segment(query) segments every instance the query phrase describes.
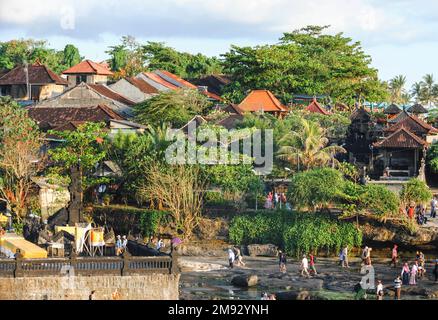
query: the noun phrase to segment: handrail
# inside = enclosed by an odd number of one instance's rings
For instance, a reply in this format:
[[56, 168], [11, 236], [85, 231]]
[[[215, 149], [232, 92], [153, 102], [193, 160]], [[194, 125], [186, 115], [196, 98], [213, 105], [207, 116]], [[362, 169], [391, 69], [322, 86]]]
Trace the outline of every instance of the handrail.
[[123, 275], [154, 273], [172, 274], [177, 272], [176, 261], [176, 255], [153, 257], [140, 257], [127, 254], [120, 257], [77, 257], [73, 256], [69, 258], [28, 259], [17, 258], [15, 259], [0, 259], [0, 277], [33, 277], [61, 275], [67, 270], [73, 270], [75, 275], [91, 276], [94, 275]]

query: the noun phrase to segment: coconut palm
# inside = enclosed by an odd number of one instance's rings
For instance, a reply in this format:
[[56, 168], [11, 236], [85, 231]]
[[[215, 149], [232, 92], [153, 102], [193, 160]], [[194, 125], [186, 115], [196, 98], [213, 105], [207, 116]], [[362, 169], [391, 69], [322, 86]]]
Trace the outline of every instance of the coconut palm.
[[287, 133], [279, 139], [278, 143], [280, 148], [277, 154], [277, 159], [288, 161], [292, 166], [303, 167], [306, 169], [325, 166], [330, 164], [334, 165], [339, 162], [334, 158], [334, 154], [346, 152], [345, 149], [339, 146], [327, 146], [328, 140], [325, 135], [325, 131], [317, 122], [313, 122], [308, 120], [302, 119], [300, 129], [297, 131], [292, 131]]
[[436, 100], [438, 96], [438, 88], [435, 82], [434, 78], [432, 74], [426, 74], [421, 82], [423, 102], [429, 106], [430, 107]]
[[398, 75], [389, 81], [389, 85], [388, 87], [390, 94], [390, 99], [392, 103], [400, 104], [403, 103], [403, 95], [406, 94], [405, 86], [406, 84], [406, 77], [402, 75]]
[[424, 102], [423, 97], [423, 87], [421, 82], [415, 82], [412, 86], [410, 92], [416, 103], [422, 103]]

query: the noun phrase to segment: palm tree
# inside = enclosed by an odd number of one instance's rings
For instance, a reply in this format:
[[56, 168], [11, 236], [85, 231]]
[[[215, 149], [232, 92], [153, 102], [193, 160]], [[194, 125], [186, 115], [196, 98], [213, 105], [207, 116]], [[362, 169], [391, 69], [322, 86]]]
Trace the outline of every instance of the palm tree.
[[436, 101], [437, 97], [437, 86], [434, 79], [433, 74], [426, 74], [421, 82], [422, 88], [422, 94], [424, 101], [422, 101], [430, 107], [432, 103]]
[[401, 104], [403, 101], [402, 97], [406, 92], [405, 88], [404, 88], [406, 84], [406, 77], [402, 75], [399, 75], [390, 80], [389, 85], [389, 89], [391, 98], [390, 98], [392, 103], [394, 103]]
[[278, 141], [280, 148], [276, 155], [278, 159], [287, 161], [293, 166], [297, 166], [298, 171], [301, 165], [305, 170], [330, 164], [335, 165], [338, 161], [333, 157], [337, 153], [342, 153], [346, 152], [345, 149], [339, 146], [327, 146], [328, 140], [325, 135], [325, 131], [317, 122], [313, 122], [308, 120], [302, 119], [301, 122], [301, 127], [299, 131], [292, 131], [287, 133], [282, 137]]
[[421, 82], [415, 82], [412, 86], [410, 93], [417, 103], [422, 103], [424, 102], [423, 97], [423, 87]]

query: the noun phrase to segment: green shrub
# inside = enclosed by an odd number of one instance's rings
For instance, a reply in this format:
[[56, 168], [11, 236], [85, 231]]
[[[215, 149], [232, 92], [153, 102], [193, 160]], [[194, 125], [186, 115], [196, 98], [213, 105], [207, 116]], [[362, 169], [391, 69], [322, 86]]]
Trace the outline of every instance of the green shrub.
[[433, 195], [426, 183], [416, 178], [413, 178], [408, 181], [402, 188], [400, 195], [401, 200], [406, 204], [410, 203], [412, 201], [418, 204], [421, 203], [426, 203], [431, 200]]
[[362, 194], [360, 196], [360, 204], [363, 210], [367, 210], [377, 216], [382, 217], [387, 217], [397, 215], [399, 211], [399, 200], [396, 194], [388, 189], [384, 186], [372, 184], [368, 184], [365, 186], [363, 186]]
[[342, 173], [336, 170], [328, 168], [324, 168], [322, 169], [315, 169], [296, 174], [293, 177], [288, 192], [288, 198], [297, 208], [308, 207], [313, 207], [322, 205], [326, 205], [331, 202], [334, 201], [340, 189], [342, 189], [344, 182]]
[[170, 213], [163, 211], [146, 209], [128, 206], [116, 205], [111, 205], [109, 206], [95, 206], [93, 209], [93, 220], [99, 225], [106, 225], [114, 229], [117, 234], [127, 234], [131, 231], [133, 233], [141, 232], [143, 236], [155, 234], [160, 226], [170, 222]]
[[330, 252], [336, 252], [344, 245], [348, 245], [351, 247], [360, 246], [362, 241], [362, 234], [352, 223], [339, 221], [322, 214], [318, 214], [298, 213], [286, 211], [262, 211], [254, 214], [246, 214], [235, 217], [231, 222], [229, 232], [230, 239], [233, 243], [242, 244], [248, 244], [253, 243], [266, 244], [271, 243], [284, 248], [289, 254], [298, 255], [302, 253], [324, 249]]

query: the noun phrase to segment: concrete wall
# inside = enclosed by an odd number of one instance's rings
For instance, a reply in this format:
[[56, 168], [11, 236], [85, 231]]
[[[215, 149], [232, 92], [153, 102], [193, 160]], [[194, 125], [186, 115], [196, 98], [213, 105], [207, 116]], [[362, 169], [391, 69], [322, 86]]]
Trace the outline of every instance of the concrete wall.
[[95, 300], [113, 300], [113, 293], [118, 292], [120, 300], [179, 300], [179, 274], [149, 274], [147, 275], [119, 276], [98, 276], [86, 277], [78, 276], [71, 279], [75, 280], [70, 282], [68, 277], [40, 277], [18, 278], [0, 278], [0, 300], [87, 300], [92, 290], [96, 291], [94, 297]]
[[48, 219], [48, 217], [59, 211], [61, 209], [67, 206], [70, 200], [70, 194], [67, 188], [64, 187], [45, 185], [40, 186], [39, 197], [41, 209], [41, 212], [43, 219]]
[[124, 79], [120, 79], [120, 80], [110, 86], [111, 89], [115, 91], [133, 101], [137, 103], [143, 102], [151, 97], [151, 95], [145, 93]]
[[58, 96], [64, 92], [65, 86], [61, 85], [52, 84], [44, 86], [41, 87], [40, 96], [40, 100], [42, 100]]

